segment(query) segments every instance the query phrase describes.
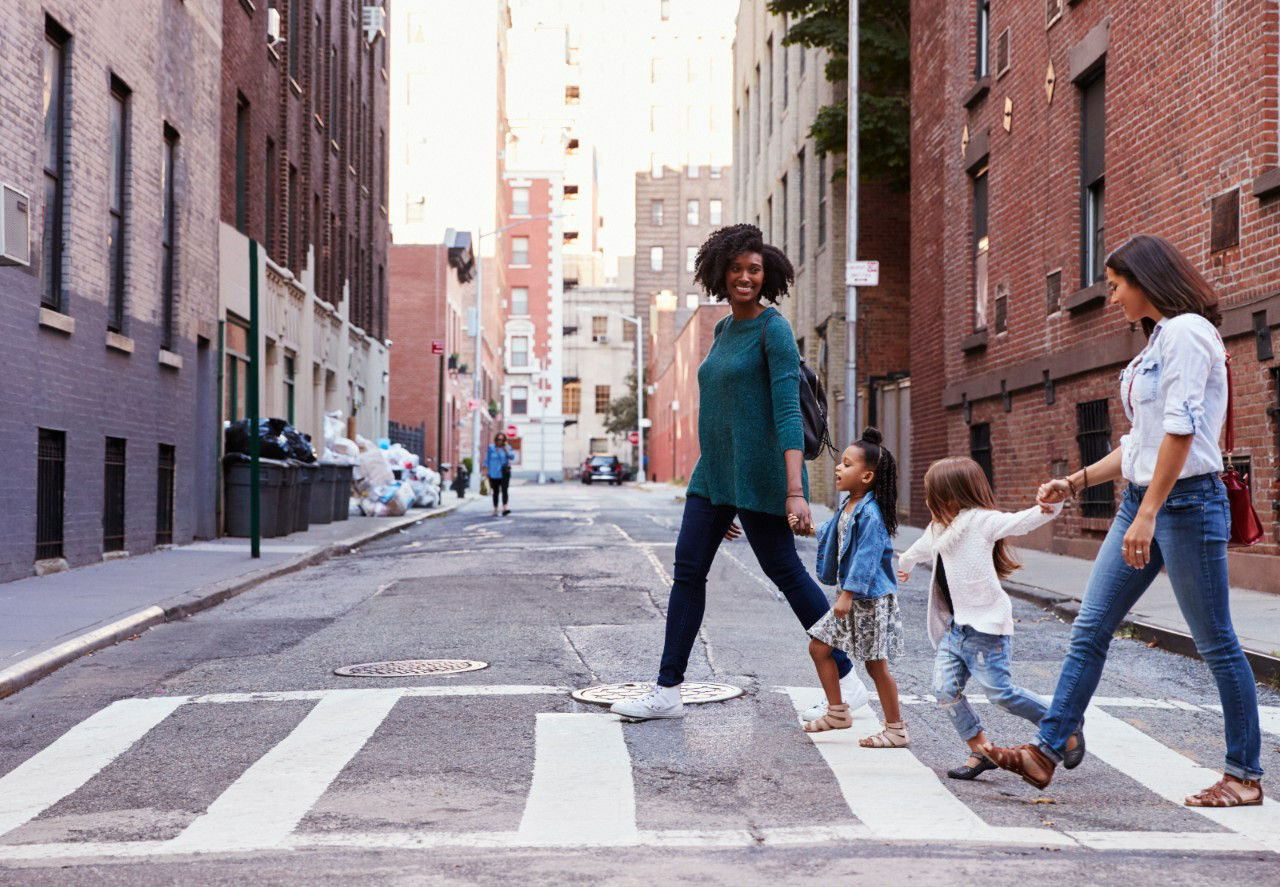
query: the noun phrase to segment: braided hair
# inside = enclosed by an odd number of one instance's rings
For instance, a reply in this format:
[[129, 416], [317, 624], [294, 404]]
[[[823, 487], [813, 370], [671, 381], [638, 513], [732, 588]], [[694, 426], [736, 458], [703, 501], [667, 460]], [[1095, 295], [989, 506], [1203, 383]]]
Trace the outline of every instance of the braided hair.
[[898, 483], [896, 460], [888, 449], [882, 446], [883, 435], [879, 429], [869, 426], [863, 430], [861, 438], [851, 445], [861, 450], [866, 467], [874, 473], [872, 492], [881, 513], [884, 524], [890, 536], [895, 535], [898, 525], [897, 511]]
[[725, 282], [726, 273], [732, 260], [736, 257], [749, 252], [759, 253], [763, 259], [764, 277], [760, 292], [760, 299], [775, 303], [787, 293], [789, 286], [794, 282], [795, 272], [790, 260], [777, 247], [764, 243], [762, 231], [756, 226], [744, 223], [721, 228], [712, 233], [700, 248], [695, 258], [694, 282], [700, 285], [706, 293], [719, 301], [726, 301], [729, 297]]

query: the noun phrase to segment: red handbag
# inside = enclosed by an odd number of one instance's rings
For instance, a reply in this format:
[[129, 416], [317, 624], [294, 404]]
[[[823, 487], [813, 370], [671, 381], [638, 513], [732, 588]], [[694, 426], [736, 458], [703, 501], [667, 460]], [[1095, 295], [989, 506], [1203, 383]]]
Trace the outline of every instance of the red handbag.
[[1228, 395], [1225, 423], [1226, 429], [1225, 443], [1228, 466], [1220, 476], [1226, 490], [1231, 523], [1228, 546], [1249, 546], [1258, 543], [1263, 537], [1262, 525], [1252, 504], [1247, 476], [1230, 466], [1230, 460], [1234, 447], [1234, 424], [1230, 358], [1224, 347]]

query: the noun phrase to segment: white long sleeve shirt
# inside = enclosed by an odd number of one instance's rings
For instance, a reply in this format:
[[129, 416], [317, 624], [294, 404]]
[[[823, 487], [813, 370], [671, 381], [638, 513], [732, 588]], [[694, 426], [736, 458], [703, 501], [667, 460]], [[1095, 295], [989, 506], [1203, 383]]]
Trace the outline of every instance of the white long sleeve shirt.
[[1224, 348], [1215, 327], [1199, 314], [1184, 314], [1158, 321], [1145, 348], [1130, 363], [1120, 376], [1121, 402], [1133, 428], [1121, 438], [1123, 478], [1139, 486], [1148, 486], [1153, 479], [1158, 451], [1166, 433], [1192, 436], [1191, 448], [1178, 478], [1223, 471], [1223, 461], [1218, 442], [1226, 411], [1227, 385]]
[[[926, 529], [925, 533], [899, 557], [899, 569], [907, 572], [920, 563], [931, 561], [934, 565], [928, 609], [928, 634], [935, 649], [953, 621], [992, 635], [1012, 635], [1014, 627], [1011, 602], [1001, 583], [994, 566], [993, 551], [996, 540], [1028, 533], [1054, 519], [1061, 512], [1062, 504], [1057, 502], [1050, 513], [1044, 513], [1038, 505], [1015, 513], [984, 509], [967, 509], [960, 512], [946, 528], [933, 521]], [[954, 613], [948, 609], [937, 580], [936, 560], [940, 555], [943, 559]]]

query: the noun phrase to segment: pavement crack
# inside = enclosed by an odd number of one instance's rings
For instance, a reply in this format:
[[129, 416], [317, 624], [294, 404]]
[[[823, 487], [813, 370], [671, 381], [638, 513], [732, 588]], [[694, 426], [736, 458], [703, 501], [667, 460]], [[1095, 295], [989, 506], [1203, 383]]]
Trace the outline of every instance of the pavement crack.
[[562, 627], [561, 631], [567, 645], [590, 676], [591, 683], [598, 683], [600, 679], [596, 672], [592, 669], [566, 629]]

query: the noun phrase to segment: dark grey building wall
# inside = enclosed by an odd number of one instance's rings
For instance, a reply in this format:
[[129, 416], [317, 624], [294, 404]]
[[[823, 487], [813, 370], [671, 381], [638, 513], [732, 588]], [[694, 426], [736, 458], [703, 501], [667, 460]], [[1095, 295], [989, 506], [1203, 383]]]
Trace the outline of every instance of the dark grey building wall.
[[[176, 447], [174, 543], [214, 534], [216, 477], [213, 452], [216, 445], [218, 161], [221, 3], [216, 0], [117, 0], [109, 4], [76, 0], [9, 0], [0, 45], [0, 181], [31, 195], [31, 267], [0, 267], [0, 454], [5, 462], [0, 477], [0, 581], [31, 574], [35, 555], [38, 428], [66, 432], [64, 556], [73, 567], [102, 559], [105, 437], [126, 439], [126, 548], [132, 555], [155, 547], [158, 445]], [[41, 316], [43, 178], [42, 93], [46, 13], [69, 32], [63, 175], [66, 182], [63, 310]], [[130, 87], [125, 235], [126, 321], [114, 348], [107, 333], [108, 120], [111, 75]], [[175, 334], [170, 352], [162, 352], [161, 168], [166, 124], [178, 132], [176, 167]]]

